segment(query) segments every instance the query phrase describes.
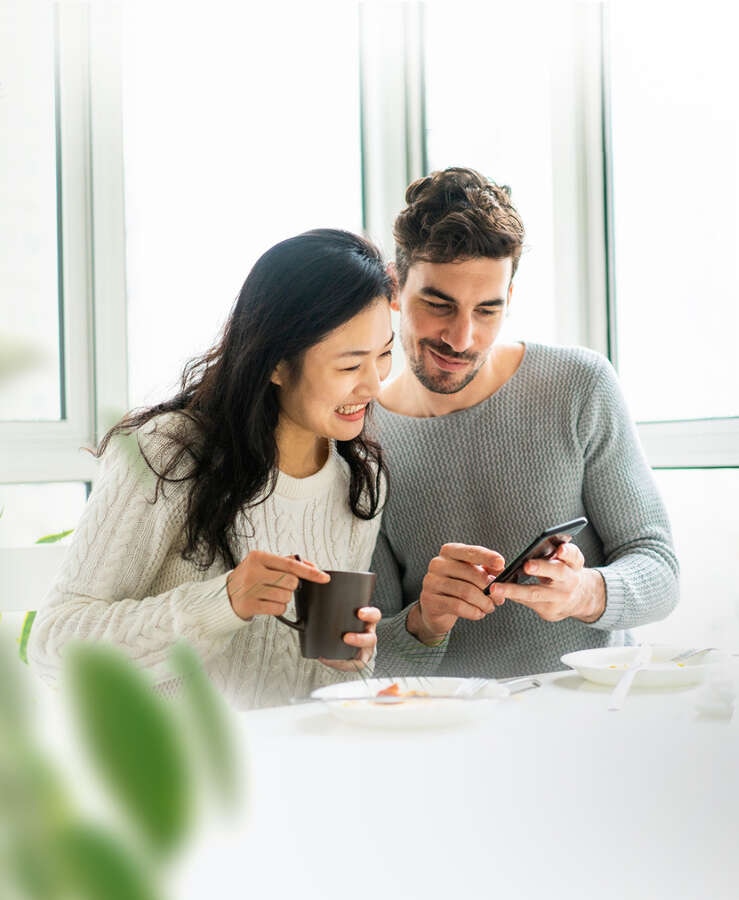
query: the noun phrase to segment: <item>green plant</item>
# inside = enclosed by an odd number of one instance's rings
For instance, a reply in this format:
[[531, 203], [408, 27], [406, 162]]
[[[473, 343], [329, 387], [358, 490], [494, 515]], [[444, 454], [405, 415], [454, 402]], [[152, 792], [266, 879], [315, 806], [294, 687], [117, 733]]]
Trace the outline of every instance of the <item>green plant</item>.
[[27, 670], [15, 662], [7, 647], [0, 646], [0, 818], [0, 882], [7, 897], [22, 900], [162, 900], [167, 868], [195, 826], [201, 798], [206, 799], [208, 786], [222, 809], [225, 798], [232, 802], [241, 796], [241, 785], [225, 706], [205, 675], [192, 648], [178, 644], [171, 656], [172, 671], [180, 677], [180, 690], [173, 700], [166, 700], [154, 692], [147, 675], [111, 646], [78, 643], [67, 648], [62, 681], [85, 752], [103, 788], [113, 801], [103, 819], [86, 814], [72, 784], [68, 783], [32, 728]]
[[[27, 664], [27, 647], [33, 623], [37, 613], [37, 610], [31, 610], [25, 614], [18, 639], [20, 659]], [[60, 532], [43, 536], [36, 541], [36, 544], [48, 544], [55, 543], [60, 541], [72, 533], [74, 529], [69, 529]]]

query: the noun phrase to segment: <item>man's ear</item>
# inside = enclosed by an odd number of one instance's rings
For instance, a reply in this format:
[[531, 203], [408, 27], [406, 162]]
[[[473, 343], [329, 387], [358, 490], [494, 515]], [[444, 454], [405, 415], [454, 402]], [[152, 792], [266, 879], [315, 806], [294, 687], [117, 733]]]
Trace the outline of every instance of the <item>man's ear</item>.
[[507, 296], [506, 307], [506, 315], [508, 315], [510, 311], [510, 307], [511, 305], [514, 286], [513, 280], [512, 279], [509, 285]]
[[273, 371], [269, 381], [278, 386], [283, 386], [286, 375], [286, 368], [285, 361], [281, 360], [277, 365]]
[[391, 280], [392, 284], [391, 309], [398, 311], [400, 310], [399, 295], [399, 281], [396, 264], [393, 262], [389, 262], [386, 267], [386, 270]]

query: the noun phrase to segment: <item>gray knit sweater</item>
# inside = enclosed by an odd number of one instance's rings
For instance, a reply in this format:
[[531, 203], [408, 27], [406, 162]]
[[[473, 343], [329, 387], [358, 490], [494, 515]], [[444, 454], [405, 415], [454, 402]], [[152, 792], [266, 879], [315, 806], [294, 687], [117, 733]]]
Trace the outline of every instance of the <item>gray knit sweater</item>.
[[[384, 612], [378, 631], [377, 675], [427, 673], [498, 677], [563, 669], [560, 656], [568, 651], [629, 642], [625, 629], [664, 618], [675, 606], [678, 594], [678, 568], [667, 518], [610, 363], [592, 350], [528, 344], [519, 369], [496, 393], [476, 406], [440, 417], [412, 418], [376, 409], [376, 425], [390, 468], [390, 491], [372, 567], [378, 574], [375, 602]], [[405, 622], [409, 604], [418, 599], [428, 564], [445, 542], [460, 542], [491, 547], [511, 560], [544, 528], [585, 514], [591, 524], [575, 538], [589, 567], [597, 568], [605, 578], [607, 597], [606, 613], [591, 626], [574, 619], [549, 624], [527, 608], [510, 601], [480, 621], [458, 620], [446, 641], [437, 649], [426, 648], [406, 631]]]

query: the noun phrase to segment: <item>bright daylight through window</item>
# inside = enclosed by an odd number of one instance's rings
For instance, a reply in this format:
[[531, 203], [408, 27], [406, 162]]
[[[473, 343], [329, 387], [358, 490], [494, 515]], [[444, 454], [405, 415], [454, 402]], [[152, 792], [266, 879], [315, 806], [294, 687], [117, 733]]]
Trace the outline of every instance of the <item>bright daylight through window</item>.
[[735, 27], [727, 27], [727, 3], [701, 3], [699, 16], [691, 5], [632, 2], [610, 3], [609, 16], [615, 242], [615, 269], [618, 366], [634, 416], [646, 421], [739, 416], [739, 380], [735, 351], [739, 325], [739, 109], [736, 96], [739, 73]]

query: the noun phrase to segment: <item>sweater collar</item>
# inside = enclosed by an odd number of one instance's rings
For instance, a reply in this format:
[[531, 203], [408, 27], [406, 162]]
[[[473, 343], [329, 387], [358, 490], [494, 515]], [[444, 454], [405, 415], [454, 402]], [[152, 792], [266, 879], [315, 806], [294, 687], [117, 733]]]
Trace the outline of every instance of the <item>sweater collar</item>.
[[325, 464], [319, 471], [312, 475], [304, 478], [296, 478], [279, 471], [274, 493], [286, 499], [304, 499], [320, 495], [326, 492], [338, 476], [341, 466], [341, 460], [333, 440], [330, 445], [329, 453]]

